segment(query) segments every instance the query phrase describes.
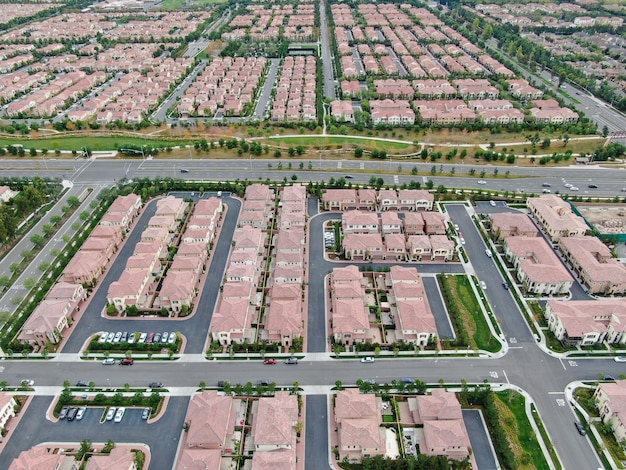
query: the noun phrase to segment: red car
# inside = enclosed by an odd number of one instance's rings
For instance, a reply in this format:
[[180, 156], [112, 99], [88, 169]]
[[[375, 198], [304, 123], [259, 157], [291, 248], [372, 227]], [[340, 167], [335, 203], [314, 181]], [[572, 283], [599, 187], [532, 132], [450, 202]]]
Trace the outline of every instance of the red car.
[[276, 364], [276, 360], [274, 359], [266, 359], [262, 362], [267, 365], [274, 365]]

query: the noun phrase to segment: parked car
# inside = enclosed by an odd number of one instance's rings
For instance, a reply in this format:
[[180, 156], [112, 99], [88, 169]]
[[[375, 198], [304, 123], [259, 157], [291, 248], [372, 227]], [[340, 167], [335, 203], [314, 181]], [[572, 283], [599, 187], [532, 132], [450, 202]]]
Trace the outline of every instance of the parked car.
[[487, 287], [485, 282], [484, 281], [480, 281], [480, 285], [482, 289], [486, 289]]
[[161, 343], [167, 343], [169, 335], [169, 332], [163, 332], [161, 335]]
[[110, 407], [107, 412], [106, 416], [106, 420], [109, 421], [113, 420], [117, 410], [116, 407]]
[[546, 194], [550, 194], [551, 192], [551, 190], [549, 189], [544, 189], [543, 188], [542, 193]]
[[67, 417], [67, 421], [72, 421], [75, 419], [78, 412], [78, 408], [74, 407], [72, 407], [68, 410]]
[[30, 387], [34, 386], [35, 382], [33, 379], [23, 379], [21, 382], [21, 386], [24, 387]]
[[477, 183], [483, 185], [487, 184], [488, 183], [484, 180], [478, 180]]
[[267, 358], [269, 359], [266, 359], [262, 362], [266, 365], [274, 365], [276, 364], [276, 360], [272, 358]]
[[222, 380], [219, 380], [217, 383], [217, 387], [219, 388], [223, 388], [225, 385], [226, 381]]
[[614, 359], [615, 362], [626, 362], [626, 356], [616, 356]]
[[130, 344], [134, 344], [137, 338], [138, 334], [139, 333], [130, 333], [128, 337], [128, 338], [127, 342]]
[[604, 380], [609, 381], [615, 381], [616, 379], [613, 375], [607, 374], [604, 376]]
[[176, 333], [174, 332], [170, 332], [168, 339], [168, 344], [174, 344], [176, 340]]
[[134, 361], [132, 358], [125, 358], [121, 360], [119, 364], [122, 365], [133, 365]]
[[128, 340], [128, 332], [123, 332], [120, 340], [122, 342], [127, 342]]
[[102, 364], [105, 365], [114, 365], [115, 363], [115, 359], [113, 358], [107, 358], [103, 360]]
[[114, 337], [113, 340], [114, 343], [119, 343], [121, 339], [122, 335], [122, 332], [116, 332]]
[[509, 288], [509, 286], [507, 282], [504, 282], [503, 285], [504, 289], [508, 290]]
[[361, 358], [360, 362], [363, 363], [371, 363], [375, 362], [375, 358], [371, 356], [369, 356]]
[[159, 333], [155, 333], [153, 337], [152, 343], [159, 343], [161, 339], [161, 334]]
[[584, 427], [580, 422], [576, 421], [574, 423], [576, 428], [580, 435], [584, 436], [586, 435], [586, 431]]
[[76, 383], [76, 387], [88, 387], [89, 385], [89, 381], [83, 380], [81, 380]]
[[163, 386], [163, 382], [157, 381], [153, 381], [155, 382], [150, 382], [148, 386], [150, 388], [162, 388]]
[[115, 336], [115, 332], [109, 332], [107, 337], [106, 342], [109, 343], [113, 342]]
[[494, 207], [496, 206], [496, 202], [492, 200], [489, 201], [491, 206]]
[[373, 379], [363, 379], [362, 382], [365, 383], [372, 385], [373, 385], [377, 382]]
[[65, 406], [63, 406], [60, 411], [59, 414], [58, 419], [61, 420], [66, 418], [69, 410], [69, 407]]
[[139, 337], [138, 343], [142, 343], [146, 342], [147, 334], [148, 333], [142, 332]]
[[409, 377], [405, 377], [400, 379], [400, 382], [404, 383], [409, 384], [415, 383], [414, 379]]
[[148, 343], [152, 343], [154, 339], [155, 334], [154, 332], [150, 332], [147, 336], [146, 341]]
[[258, 380], [256, 383], [257, 386], [269, 386], [270, 382], [268, 379], [260, 379], [262, 380]]
[[149, 407], [145, 408], [144, 408], [142, 412], [142, 418], [143, 420], [147, 420], [149, 417], [151, 413], [151, 408]]
[[454, 228], [457, 232], [459, 231], [459, 227], [458, 224], [454, 224]]
[[118, 408], [115, 414], [114, 421], [116, 423], [118, 423], [122, 421], [125, 413], [125, 408], [123, 407], [119, 407], [121, 408]]
[[105, 343], [107, 339], [108, 335], [108, 332], [103, 332], [99, 338], [98, 341], [98, 343]]
[[76, 420], [82, 420], [87, 409], [86, 407], [79, 407], [76, 416]]
[[488, 249], [486, 249], [485, 252], [486, 255], [491, 258], [492, 256], [492, 252]]
[[297, 358], [292, 356], [292, 357], [287, 358], [284, 362], [286, 363], [284, 364], [298, 364], [298, 360]]

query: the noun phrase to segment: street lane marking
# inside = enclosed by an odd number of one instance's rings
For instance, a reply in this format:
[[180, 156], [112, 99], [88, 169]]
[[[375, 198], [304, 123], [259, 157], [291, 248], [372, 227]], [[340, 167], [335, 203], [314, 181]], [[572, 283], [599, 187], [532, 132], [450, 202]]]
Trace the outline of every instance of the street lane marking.
[[509, 341], [511, 344], [515, 344], [517, 343], [517, 339], [515, 337], [511, 337], [510, 336]]
[[510, 384], [510, 382], [507, 375], [505, 370], [502, 371], [504, 376], [507, 383]]
[[565, 406], [565, 400], [563, 399], [556, 399], [556, 402], [559, 407], [561, 407]]
[[568, 362], [571, 368], [572, 367], [577, 367], [578, 365], [576, 361], [570, 360]]
[[489, 373], [492, 378], [497, 378], [499, 377], [498, 372], [494, 371], [490, 371]]
[[559, 360], [564, 370], [566, 370], [566, 367], [564, 363], [563, 362], [562, 358], [559, 358]]

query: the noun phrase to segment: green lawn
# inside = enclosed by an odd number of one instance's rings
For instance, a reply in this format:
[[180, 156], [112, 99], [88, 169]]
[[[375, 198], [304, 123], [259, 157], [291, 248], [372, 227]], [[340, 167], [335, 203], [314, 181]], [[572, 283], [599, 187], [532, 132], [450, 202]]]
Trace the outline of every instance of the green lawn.
[[[167, 10], [172, 10], [179, 9], [187, 5], [187, 0], [165, 0], [159, 7], [160, 9]], [[189, 2], [190, 6], [198, 7], [199, 6], [203, 6], [220, 3], [224, 3], [226, 0], [193, 0]]]
[[145, 139], [134, 137], [111, 136], [109, 137], [77, 137], [38, 139], [26, 140], [28, 139], [0, 139], [0, 147], [5, 147], [12, 145], [20, 144], [26, 149], [34, 148], [38, 150], [47, 149], [50, 153], [58, 149], [67, 151], [78, 150], [82, 150], [85, 146], [94, 151], [111, 150], [115, 150], [130, 145], [145, 145], [151, 147], [170, 147], [194, 143], [192, 140], [175, 140]]
[[498, 352], [501, 348], [501, 344], [493, 337], [480, 307], [480, 305], [471, 287], [471, 280], [466, 276], [442, 276], [443, 282], [449, 284], [451, 292], [455, 293], [454, 300], [457, 309], [463, 317], [463, 322], [470, 337], [472, 348], [493, 352]]
[[548, 464], [539, 445], [536, 435], [529, 421], [525, 411], [525, 398], [520, 394], [512, 390], [495, 393], [500, 411], [504, 411], [505, 416], [500, 416], [502, 424], [506, 431], [510, 441], [512, 449], [518, 461], [520, 469], [543, 469], [548, 468]]
[[274, 142], [281, 142], [288, 145], [318, 146], [341, 145], [345, 144], [367, 148], [373, 148], [381, 150], [403, 150], [408, 149], [413, 145], [408, 143], [387, 141], [364, 138], [358, 138], [342, 136], [326, 136], [305, 135], [296, 137], [269, 137]]

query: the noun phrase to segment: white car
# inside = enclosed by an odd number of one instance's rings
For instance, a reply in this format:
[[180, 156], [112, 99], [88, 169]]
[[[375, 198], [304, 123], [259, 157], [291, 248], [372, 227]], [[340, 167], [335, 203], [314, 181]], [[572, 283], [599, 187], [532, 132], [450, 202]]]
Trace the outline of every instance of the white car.
[[459, 227], [458, 224], [454, 224], [454, 228], [457, 232], [459, 231]]
[[114, 365], [116, 361], [115, 360], [114, 358], [107, 358], [103, 360], [102, 364], [105, 365]]
[[371, 363], [375, 362], [375, 361], [374, 357], [369, 356], [361, 358], [360, 362], [363, 363]]
[[571, 188], [573, 185], [570, 183], [566, 183], [564, 186], [567, 188]]
[[626, 362], [626, 356], [616, 356], [614, 359], [615, 362]]
[[136, 334], [138, 333], [130, 333], [128, 337], [127, 343], [131, 344], [135, 343], [136, 340], [138, 335]]
[[574, 186], [570, 187], [569, 189], [572, 191], [579, 191], [579, 188]]
[[480, 281], [480, 284], [481, 288], [485, 290], [487, 287], [485, 282], [484, 281]]
[[168, 344], [174, 344], [174, 343], [176, 340], [176, 333], [174, 332], [169, 333]]
[[139, 337], [138, 343], [145, 343], [147, 337], [147, 333], [143, 332], [142, 332]]
[[75, 419], [77, 420], [81, 420], [83, 418], [87, 408], [85, 407], [80, 407], [77, 412]]
[[494, 207], [496, 206], [496, 202], [492, 200], [491, 199], [490, 204], [493, 208]]
[[109, 332], [107, 337], [106, 342], [109, 343], [113, 342], [114, 336], [115, 338], [115, 333], [113, 332]]
[[491, 258], [492, 257], [492, 253], [488, 248], [486, 251], [485, 249], [485, 254], [489, 257]]
[[98, 343], [105, 343], [107, 339], [108, 335], [108, 332], [103, 332], [99, 338], [98, 341]]
[[115, 414], [114, 421], [115, 423], [119, 423], [121, 422], [123, 418], [125, 413], [125, 408], [123, 407], [119, 407], [121, 408], [118, 408]]
[[122, 332], [117, 332], [114, 337], [113, 340], [114, 343], [119, 343], [121, 339], [122, 335]]
[[487, 184], [488, 183], [484, 180], [478, 180], [477, 183], [483, 185]]
[[107, 412], [106, 416], [106, 420], [109, 421], [113, 420], [117, 409], [114, 407], [110, 407]]

